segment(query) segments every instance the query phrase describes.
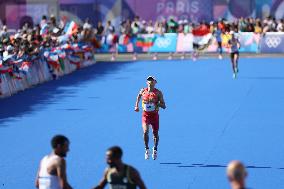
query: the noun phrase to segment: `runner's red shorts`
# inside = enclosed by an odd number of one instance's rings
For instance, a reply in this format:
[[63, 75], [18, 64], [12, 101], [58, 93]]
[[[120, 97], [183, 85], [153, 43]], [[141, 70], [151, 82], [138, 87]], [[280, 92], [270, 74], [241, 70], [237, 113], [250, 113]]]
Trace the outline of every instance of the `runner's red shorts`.
[[155, 131], [157, 131], [159, 130], [159, 116], [158, 112], [147, 112], [143, 111], [142, 116], [142, 125], [147, 125], [151, 124], [152, 126], [153, 133]]

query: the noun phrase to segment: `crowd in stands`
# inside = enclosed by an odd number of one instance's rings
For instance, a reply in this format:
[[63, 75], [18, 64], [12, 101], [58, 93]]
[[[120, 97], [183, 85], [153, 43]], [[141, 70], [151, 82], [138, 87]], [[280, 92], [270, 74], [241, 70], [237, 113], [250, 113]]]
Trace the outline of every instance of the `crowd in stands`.
[[[171, 17], [167, 20], [153, 22], [152, 20], [147, 21], [141, 20], [138, 15], [132, 20], [128, 19], [122, 22], [117, 30], [111, 21], [107, 21], [105, 25], [100, 21], [98, 22], [96, 27], [93, 28], [88, 18], [82, 26], [78, 26], [76, 33], [71, 33], [74, 35], [69, 40], [73, 42], [88, 40], [95, 34], [97, 36], [107, 36], [108, 34], [115, 33], [133, 35], [140, 33], [144, 34], [147, 33], [159, 33], [157, 34], [166, 33], [190, 33], [194, 27], [200, 24], [205, 24], [213, 32], [215, 27], [221, 28], [224, 32], [232, 30], [236, 32], [254, 32], [258, 33], [267, 32], [284, 32], [284, 19], [278, 20], [272, 17], [268, 17], [262, 20], [257, 18], [241, 18], [231, 22], [221, 19], [215, 22], [206, 23], [208, 22], [195, 23], [185, 20], [177, 20]], [[58, 37], [64, 33], [64, 22], [57, 23], [57, 19], [51, 14], [50, 19], [43, 15], [41, 22], [34, 27], [33, 28], [26, 24], [14, 34], [10, 34], [7, 29], [7, 26], [3, 25], [0, 32], [0, 55], [3, 56], [4, 51], [13, 49], [19, 56], [26, 55], [34, 55], [38, 53], [40, 47], [54, 47], [58, 46], [60, 41]]]
[[[71, 27], [69, 23], [57, 23], [55, 16], [46, 17], [48, 16], [42, 16], [41, 22], [33, 27], [27, 23], [21, 28], [15, 32], [10, 32], [6, 25], [2, 25], [0, 32], [0, 74], [9, 74], [12, 78], [21, 79], [21, 75], [25, 74], [28, 70], [30, 65], [40, 59], [46, 60], [49, 64], [50, 71], [55, 79], [58, 77], [60, 59], [63, 59], [69, 55], [73, 52], [81, 50], [90, 50], [92, 47], [81, 45], [88, 41], [91, 37], [91, 28], [87, 21], [82, 27], [73, 22]], [[0, 89], [0, 96], [1, 94], [1, 87]]]
[[208, 23], [204, 21], [199, 23], [191, 22], [187, 20], [177, 20], [171, 17], [167, 20], [153, 22], [152, 20], [147, 21], [143, 20], [141, 21], [137, 15], [132, 22], [130, 19], [121, 22], [119, 29], [119, 31], [115, 31], [115, 27], [111, 23], [109, 20], [104, 27], [100, 21], [94, 31], [99, 35], [106, 35], [109, 33], [119, 32], [121, 34], [134, 35], [140, 33], [144, 34], [149, 33], [155, 33], [159, 34], [164, 33], [190, 33], [193, 28], [201, 24], [205, 24], [213, 32], [216, 27], [221, 29], [225, 32], [233, 31], [238, 32], [254, 32], [258, 33], [267, 32], [284, 32], [284, 19], [278, 20], [272, 17], [268, 17], [262, 20], [257, 18], [240, 18], [230, 22], [224, 19], [220, 19], [217, 21], [212, 21]]
[[284, 32], [284, 19], [278, 20], [272, 17], [268, 17], [262, 20], [255, 18], [242, 18], [230, 22], [224, 19], [219, 19], [218, 21], [194, 23], [188, 20], [177, 20], [173, 17], [155, 22], [150, 20], [148, 21], [142, 20], [136, 15], [133, 20], [129, 19], [122, 21], [117, 28], [109, 19], [105, 24], [99, 21], [96, 26], [92, 25], [89, 19], [86, 19], [84, 23], [81, 25], [72, 21], [70, 22], [59, 21], [52, 15], [49, 17], [43, 15], [40, 23], [34, 26], [27, 23], [21, 28], [15, 32], [10, 33], [6, 25], [0, 24], [0, 73], [6, 73], [7, 69], [13, 77], [15, 72], [23, 71], [23, 62], [33, 62], [34, 60], [42, 57], [43, 53], [46, 49], [52, 50], [57, 49], [64, 50], [63, 45], [72, 45], [81, 43], [85, 43], [89, 44], [91, 49], [99, 48], [102, 44], [113, 45], [119, 42], [119, 36], [126, 36], [130, 37], [139, 34], [146, 34], [181, 33], [191, 33], [196, 27], [203, 26], [213, 33], [218, 29], [225, 33], [230, 31], [239, 32], [253, 32], [257, 33], [274, 32]]
[[38, 55], [41, 48], [51, 48], [58, 47], [63, 40], [67, 40], [65, 42], [71, 43], [86, 40], [86, 38], [90, 33], [90, 29], [85, 23], [84, 27], [78, 27], [76, 32], [72, 33], [72, 37], [66, 38], [61, 38], [64, 33], [64, 25], [60, 24], [57, 24], [56, 18], [52, 15], [49, 19], [45, 16], [43, 16], [41, 22], [33, 28], [26, 24], [20, 29], [15, 33], [8, 33], [7, 26], [3, 25], [0, 34], [0, 55], [1, 59], [5, 59], [8, 54], [13, 54], [18, 58], [31, 59], [34, 55]]
[[[95, 36], [100, 39], [104, 36], [115, 33], [118, 34], [135, 35], [141, 33], [143, 34], [148, 33], [156, 33], [160, 34], [165, 33], [190, 33], [194, 27], [200, 24], [204, 24], [213, 32], [216, 27], [220, 28], [224, 32], [228, 32], [232, 30], [236, 32], [254, 32], [258, 33], [267, 32], [284, 32], [284, 19], [278, 20], [272, 17], [268, 17], [262, 20], [253, 18], [241, 18], [235, 21], [229, 22], [224, 19], [220, 19], [219, 21], [207, 23], [206, 22], [194, 23], [187, 20], [176, 20], [172, 17], [167, 20], [153, 22], [152, 20], [147, 21], [141, 20], [138, 15], [132, 20], [128, 19], [122, 22], [117, 30], [111, 21], [107, 21], [105, 25], [100, 21], [98, 22], [96, 27], [93, 28], [88, 18], [82, 26], [78, 26], [76, 32], [72, 33], [72, 37], [68, 38], [68, 42], [88, 41]], [[64, 33], [64, 25], [62, 22], [58, 23], [56, 18], [51, 15], [50, 18], [43, 16], [41, 22], [33, 28], [26, 24], [14, 34], [8, 33], [7, 26], [3, 25], [0, 32], [0, 58], [2, 59], [10, 54], [14, 54], [17, 58], [22, 57], [30, 59], [38, 54], [41, 48], [58, 47], [63, 37], [61, 37]]]

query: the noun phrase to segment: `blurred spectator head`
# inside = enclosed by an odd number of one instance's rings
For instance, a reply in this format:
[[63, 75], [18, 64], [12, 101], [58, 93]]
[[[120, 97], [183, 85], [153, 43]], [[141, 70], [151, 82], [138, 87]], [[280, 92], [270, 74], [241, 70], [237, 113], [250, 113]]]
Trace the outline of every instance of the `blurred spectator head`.
[[134, 21], [139, 21], [140, 18], [137, 14], [134, 18]]
[[9, 54], [13, 52], [14, 48], [12, 45], [8, 45], [6, 49], [7, 50]]
[[2, 30], [6, 32], [7, 32], [7, 26], [5, 25], [3, 25]]
[[237, 160], [234, 160], [230, 162], [227, 167], [227, 177], [230, 183], [232, 189], [243, 188], [245, 188], [245, 180], [247, 176], [247, 173], [245, 167], [242, 162], [241, 162]]
[[175, 21], [173, 16], [170, 16], [169, 19], [169, 21], [174, 22]]
[[51, 14], [50, 16], [50, 20], [51, 24], [56, 25], [56, 19], [55, 15]]
[[47, 16], [45, 15], [43, 15], [42, 18], [42, 20], [47, 20]]

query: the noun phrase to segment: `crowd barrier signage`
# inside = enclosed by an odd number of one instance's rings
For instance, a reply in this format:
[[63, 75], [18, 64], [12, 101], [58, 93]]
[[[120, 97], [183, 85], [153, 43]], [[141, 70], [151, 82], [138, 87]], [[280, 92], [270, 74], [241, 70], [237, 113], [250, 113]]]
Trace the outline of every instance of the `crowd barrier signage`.
[[152, 47], [149, 48], [149, 52], [176, 52], [177, 38], [177, 34], [175, 33], [166, 33], [162, 35], [156, 35], [156, 38]]
[[[96, 51], [98, 53], [112, 52], [125, 53], [129, 53], [136, 52], [134, 53], [151, 52], [192, 52], [193, 48], [194, 36], [190, 33], [186, 34], [182, 33], [166, 33], [162, 35], [156, 34], [140, 34], [131, 37], [123, 35], [119, 36], [118, 45], [102, 43], [101, 48]], [[235, 34], [239, 40], [241, 45], [240, 52], [245, 52], [256, 53], [261, 52], [274, 53], [284, 52], [284, 33], [267, 33], [263, 36], [252, 32], [241, 32]], [[217, 52], [218, 44], [215, 37], [213, 35], [210, 41], [211, 41], [207, 48], [203, 52]], [[224, 52], [228, 52], [228, 42], [231, 37], [229, 34], [222, 34], [222, 47]]]
[[243, 32], [238, 34], [238, 37], [241, 45], [240, 52], [250, 52], [255, 53], [259, 52], [259, 45], [261, 37], [260, 34], [258, 34], [251, 32]]
[[192, 52], [193, 50], [193, 35], [190, 33], [186, 34], [182, 33], [179, 33], [177, 39], [177, 47], [176, 51], [179, 52]]
[[262, 39], [260, 45], [260, 52], [263, 53], [284, 53], [284, 32], [279, 33], [267, 32], [266, 34], [262, 36]]

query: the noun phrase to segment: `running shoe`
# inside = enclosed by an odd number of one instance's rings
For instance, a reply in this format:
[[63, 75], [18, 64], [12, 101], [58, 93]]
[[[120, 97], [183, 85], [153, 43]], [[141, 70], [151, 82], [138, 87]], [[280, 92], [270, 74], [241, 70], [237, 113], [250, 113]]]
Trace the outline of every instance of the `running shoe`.
[[223, 58], [222, 55], [219, 55], [219, 59], [221, 60]]
[[153, 151], [152, 156], [153, 160], [156, 160], [157, 158], [157, 149], [156, 151], [153, 147]]
[[235, 70], [235, 73], [238, 73], [239, 72], [238, 68], [233, 69]]
[[236, 73], [233, 73], [233, 79], [236, 79]]
[[151, 150], [147, 149], [145, 151], [145, 160], [148, 160], [150, 156], [150, 151]]

